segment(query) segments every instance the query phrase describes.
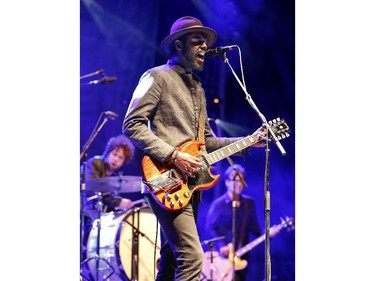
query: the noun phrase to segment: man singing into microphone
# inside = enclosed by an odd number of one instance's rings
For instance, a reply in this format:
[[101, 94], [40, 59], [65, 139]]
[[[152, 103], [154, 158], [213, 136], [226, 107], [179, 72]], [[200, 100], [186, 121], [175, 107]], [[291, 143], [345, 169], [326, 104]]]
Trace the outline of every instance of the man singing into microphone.
[[[214, 151], [242, 138], [216, 138], [211, 135], [207, 115], [205, 94], [200, 80], [194, 72], [201, 72], [204, 68], [206, 51], [216, 42], [216, 32], [211, 28], [203, 26], [202, 22], [196, 18], [189, 16], [184, 16], [173, 23], [169, 34], [161, 43], [162, 49], [170, 56], [166, 64], [147, 70], [142, 76], [135, 90], [123, 123], [123, 132], [131, 141], [148, 155], [162, 163], [172, 163], [176, 168], [187, 176], [193, 178], [202, 165], [201, 160], [194, 155], [178, 150], [180, 146], [188, 141], [197, 140], [202, 140], [205, 144], [201, 152]], [[156, 280], [170, 281], [177, 280], [200, 280], [203, 257], [203, 251], [198, 234], [196, 223], [199, 202], [201, 201], [201, 191], [195, 191], [191, 196], [189, 203], [182, 209], [175, 211], [169, 211], [162, 207], [150, 193], [150, 190], [144, 190], [146, 200], [157, 217], [161, 226], [161, 257]], [[264, 146], [262, 142], [254, 146]]]

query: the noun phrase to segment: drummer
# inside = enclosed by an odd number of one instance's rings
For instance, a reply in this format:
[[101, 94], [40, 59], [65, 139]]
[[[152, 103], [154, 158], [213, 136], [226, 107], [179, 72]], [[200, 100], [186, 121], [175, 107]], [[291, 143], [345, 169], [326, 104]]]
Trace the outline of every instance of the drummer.
[[[130, 162], [132, 160], [134, 153], [134, 145], [123, 135], [118, 135], [118, 136], [110, 138], [102, 155], [95, 156], [87, 160], [85, 174], [85, 181], [86, 183], [93, 179], [107, 177], [119, 176], [119, 169]], [[134, 204], [132, 200], [118, 196], [114, 192], [111, 191], [107, 192], [102, 192], [103, 213], [105, 213], [117, 210], [130, 209]], [[85, 195], [86, 199], [85, 206], [85, 211], [88, 212], [88, 209], [94, 210], [97, 197], [94, 191], [87, 191]]]
[[[81, 167], [81, 180], [86, 183], [86, 187], [85, 191], [82, 195], [83, 199], [81, 209], [82, 213], [81, 222], [81, 261], [86, 260], [86, 246], [90, 230], [93, 226], [94, 222], [98, 219], [101, 214], [107, 213], [118, 210], [126, 210], [133, 207], [137, 203], [127, 198], [120, 197], [111, 186], [102, 185], [107, 189], [100, 190], [102, 198], [100, 198], [96, 192], [98, 192], [89, 188], [90, 180], [103, 179], [103, 183], [106, 183], [106, 179], [112, 179], [120, 174], [120, 168], [127, 164], [132, 160], [134, 153], [134, 145], [123, 135], [118, 135], [118, 136], [110, 138], [102, 155], [95, 156], [87, 160], [85, 168]], [[88, 268], [85, 266], [81, 267], [81, 274], [87, 274]], [[97, 203], [101, 202], [102, 206]]]

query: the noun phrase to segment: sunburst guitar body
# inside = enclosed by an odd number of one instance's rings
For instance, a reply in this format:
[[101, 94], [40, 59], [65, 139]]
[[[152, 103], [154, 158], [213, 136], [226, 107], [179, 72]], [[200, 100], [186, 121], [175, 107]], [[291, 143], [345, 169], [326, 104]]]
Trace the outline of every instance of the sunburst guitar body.
[[[210, 188], [216, 184], [219, 179], [219, 175], [212, 175], [210, 168], [211, 165], [225, 158], [251, 146], [262, 140], [257, 134], [253, 134], [213, 152], [206, 154], [202, 152], [201, 148], [205, 143], [201, 141], [189, 141], [181, 145], [177, 150], [198, 157], [203, 165], [199, 168], [194, 177], [190, 177], [185, 173], [180, 170], [172, 163], [162, 163], [155, 159], [146, 155], [142, 161], [142, 167], [144, 182], [148, 188], [151, 194], [160, 206], [169, 211], [175, 211], [180, 210], [188, 204], [195, 190], [204, 190]], [[275, 133], [276, 137], [280, 139], [288, 137], [289, 128], [285, 121], [278, 118], [271, 121], [269, 121], [271, 130]]]

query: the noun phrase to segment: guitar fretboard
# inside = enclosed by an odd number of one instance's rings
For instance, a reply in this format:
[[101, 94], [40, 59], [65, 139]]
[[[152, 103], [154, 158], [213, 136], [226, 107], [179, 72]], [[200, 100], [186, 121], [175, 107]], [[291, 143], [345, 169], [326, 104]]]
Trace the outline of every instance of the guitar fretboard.
[[[259, 244], [265, 240], [265, 234], [262, 235], [255, 239], [251, 242], [245, 246], [237, 250], [235, 253], [236, 256], [240, 257], [252, 249]], [[279, 230], [284, 227], [280, 223], [279, 225], [273, 226], [273, 228]]]
[[245, 138], [231, 144], [215, 151], [205, 155], [205, 157], [209, 164], [211, 165], [217, 162], [246, 148], [251, 146], [259, 141], [259, 137], [256, 135], [252, 135]]

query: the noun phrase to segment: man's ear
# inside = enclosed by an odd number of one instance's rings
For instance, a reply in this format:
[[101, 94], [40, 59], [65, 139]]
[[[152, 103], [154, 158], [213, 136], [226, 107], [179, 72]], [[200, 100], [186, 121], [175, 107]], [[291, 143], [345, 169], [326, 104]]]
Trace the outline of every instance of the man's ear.
[[182, 42], [179, 40], [175, 40], [175, 48], [180, 51], [182, 50]]

